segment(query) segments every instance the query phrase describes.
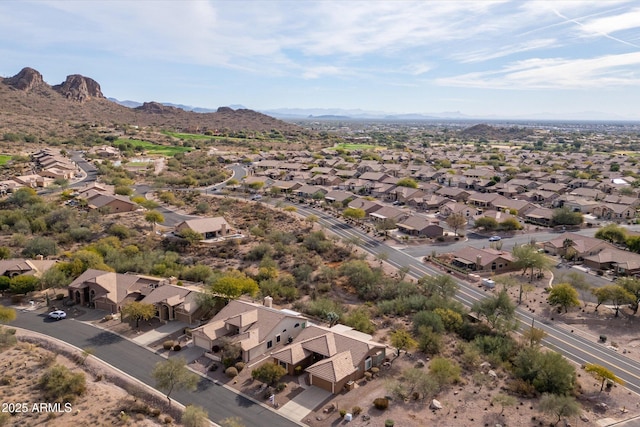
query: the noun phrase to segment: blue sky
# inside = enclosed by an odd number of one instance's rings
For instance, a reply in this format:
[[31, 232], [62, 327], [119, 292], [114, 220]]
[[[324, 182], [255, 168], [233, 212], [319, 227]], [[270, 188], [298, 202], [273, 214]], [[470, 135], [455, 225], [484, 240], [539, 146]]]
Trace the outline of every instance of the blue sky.
[[564, 119], [586, 111], [604, 112], [606, 116], [640, 120], [640, 4], [636, 1], [450, 1], [314, 0], [136, 1], [42, 1], [6, 0], [0, 2], [0, 76], [9, 77], [27, 65], [39, 70], [50, 85], [62, 82], [68, 74], [82, 74], [99, 81], [106, 96], [125, 100], [170, 102], [210, 108], [237, 103], [256, 110], [280, 108], [335, 108], [404, 113], [459, 111], [467, 115], [508, 117], [550, 113]]

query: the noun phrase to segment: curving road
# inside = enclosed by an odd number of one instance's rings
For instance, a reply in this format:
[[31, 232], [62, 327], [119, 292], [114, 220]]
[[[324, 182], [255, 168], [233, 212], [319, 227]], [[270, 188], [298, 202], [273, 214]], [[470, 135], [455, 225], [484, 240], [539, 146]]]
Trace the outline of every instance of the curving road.
[[[11, 325], [38, 332], [59, 339], [82, 349], [90, 347], [95, 350], [94, 356], [154, 388], [155, 382], [151, 375], [152, 368], [156, 363], [167, 359], [111, 332], [102, 330], [83, 322], [71, 318], [61, 321], [49, 321], [46, 317], [46, 313], [28, 312], [19, 312], [17, 318]], [[172, 399], [184, 405], [193, 404], [201, 406], [208, 411], [210, 419], [217, 422], [229, 417], [238, 417], [249, 426], [295, 427], [300, 425], [281, 416], [277, 413], [207, 379], [202, 378], [195, 392], [178, 391], [172, 393]]]

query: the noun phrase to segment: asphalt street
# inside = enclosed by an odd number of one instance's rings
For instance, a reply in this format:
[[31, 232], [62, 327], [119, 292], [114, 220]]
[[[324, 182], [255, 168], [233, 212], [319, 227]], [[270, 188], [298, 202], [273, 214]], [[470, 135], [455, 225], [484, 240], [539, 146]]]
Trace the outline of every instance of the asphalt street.
[[[543, 341], [544, 345], [562, 354], [569, 359], [580, 365], [587, 363], [595, 363], [606, 367], [611, 370], [619, 377], [625, 381], [625, 386], [631, 390], [640, 394], [640, 364], [600, 343], [596, 339], [590, 340], [581, 336], [571, 333], [571, 329], [561, 324], [556, 325], [551, 319], [537, 316], [518, 306], [517, 313], [521, 328], [529, 328], [534, 321], [536, 327], [545, 331], [548, 335]], [[296, 205], [300, 214], [306, 216], [313, 214], [319, 218], [319, 223], [342, 239], [360, 241], [359, 246], [374, 256], [379, 256], [384, 253], [387, 262], [397, 268], [404, 267], [409, 267], [409, 276], [417, 280], [425, 275], [437, 275], [443, 272], [421, 262], [421, 258], [416, 258], [398, 249], [376, 239], [365, 233], [322, 211], [302, 205]], [[457, 279], [459, 287], [456, 298], [469, 308], [476, 301], [487, 297], [487, 292], [483, 289]]]
[[[95, 350], [94, 356], [100, 359], [148, 385], [154, 387], [155, 381], [150, 374], [155, 364], [166, 359], [120, 336], [71, 318], [59, 321], [50, 321], [44, 312], [19, 312], [17, 318], [11, 325], [45, 334], [64, 341], [81, 349], [90, 347]], [[262, 406], [205, 378], [201, 379], [196, 392], [174, 391], [171, 395], [172, 399], [184, 405], [193, 404], [205, 408], [215, 423], [229, 417], [239, 417], [246, 426], [294, 427], [299, 425]]]

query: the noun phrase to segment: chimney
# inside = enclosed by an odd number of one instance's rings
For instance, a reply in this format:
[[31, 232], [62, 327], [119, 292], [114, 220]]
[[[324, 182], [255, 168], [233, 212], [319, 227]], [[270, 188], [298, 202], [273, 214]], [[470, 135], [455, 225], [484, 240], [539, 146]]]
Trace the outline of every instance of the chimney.
[[269, 296], [266, 296], [263, 303], [265, 307], [272, 308], [272, 306], [273, 298]]
[[36, 255], [35, 259], [38, 260], [43, 260], [44, 258], [45, 257], [41, 254], [37, 254], [39, 255]]
[[178, 281], [177, 277], [173, 276], [170, 276], [168, 280], [169, 282], [169, 284], [176, 285]]

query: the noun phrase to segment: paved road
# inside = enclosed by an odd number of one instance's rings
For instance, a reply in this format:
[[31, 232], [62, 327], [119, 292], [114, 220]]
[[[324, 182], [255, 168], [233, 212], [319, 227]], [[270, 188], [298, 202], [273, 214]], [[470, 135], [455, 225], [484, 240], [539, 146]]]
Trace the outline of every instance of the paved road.
[[[640, 394], [640, 364], [623, 355], [616, 352], [597, 342], [596, 338], [591, 340], [571, 333], [570, 328], [562, 324], [556, 324], [548, 318], [541, 318], [518, 306], [517, 313], [521, 328], [528, 328], [535, 320], [535, 326], [545, 331], [548, 335], [543, 342], [548, 347], [562, 354], [580, 365], [586, 363], [594, 363], [607, 367], [625, 381], [626, 387], [635, 392]], [[315, 215], [319, 218], [319, 223], [343, 239], [358, 239], [360, 247], [375, 256], [386, 254], [386, 262], [398, 268], [405, 266], [410, 268], [408, 276], [417, 279], [426, 275], [433, 275], [442, 274], [442, 270], [437, 270], [404, 252], [376, 239], [322, 211], [305, 206], [297, 205], [298, 212], [304, 216]], [[459, 288], [456, 298], [469, 308], [476, 301], [486, 298], [487, 294], [483, 289], [458, 280]]]
[[[519, 306], [517, 312], [521, 328], [529, 327], [535, 320], [536, 327], [543, 329], [548, 335], [544, 341], [545, 345], [561, 353], [578, 364], [591, 363], [599, 364], [608, 368], [625, 381], [627, 388], [640, 394], [640, 364], [596, 342], [574, 334], [564, 325], [555, 325], [552, 320], [533, 315]], [[409, 267], [409, 276], [417, 279], [425, 275], [436, 275], [442, 272], [420, 262], [420, 258], [433, 250], [432, 246], [428, 246], [428, 253], [416, 252], [425, 249], [414, 249], [392, 247], [333, 217], [320, 210], [305, 206], [297, 205], [298, 212], [304, 216], [314, 215], [318, 217], [321, 224], [343, 239], [357, 239], [361, 248], [375, 256], [383, 254], [387, 262], [396, 267]], [[487, 294], [482, 290], [463, 281], [458, 281], [459, 289], [456, 298], [469, 307], [476, 301], [483, 299]], [[528, 243], [531, 239], [531, 235], [521, 235], [507, 240], [503, 244], [506, 249], [517, 243]], [[461, 247], [469, 245], [486, 245], [486, 241], [479, 239], [470, 239], [469, 241], [455, 243]], [[542, 241], [552, 239], [557, 233], [536, 233], [535, 240]], [[236, 166], [234, 173], [244, 174], [244, 169], [240, 166]], [[585, 229], [578, 232], [588, 235], [596, 230]], [[454, 245], [449, 245], [442, 250], [450, 251], [454, 249]], [[405, 249], [406, 253], [398, 249]]]
[[[74, 319], [68, 319], [61, 321], [48, 321], [44, 313], [32, 312], [19, 312], [17, 318], [12, 325], [42, 333], [69, 343], [79, 348], [91, 347], [95, 349], [94, 356], [153, 387], [155, 382], [151, 376], [151, 369], [158, 362], [166, 359], [117, 335], [94, 327]], [[207, 410], [211, 419], [217, 422], [229, 417], [240, 417], [247, 426], [261, 426], [292, 427], [300, 425], [252, 401], [206, 379], [201, 379], [196, 392], [172, 392], [172, 399], [184, 405], [193, 404], [201, 406]]]

